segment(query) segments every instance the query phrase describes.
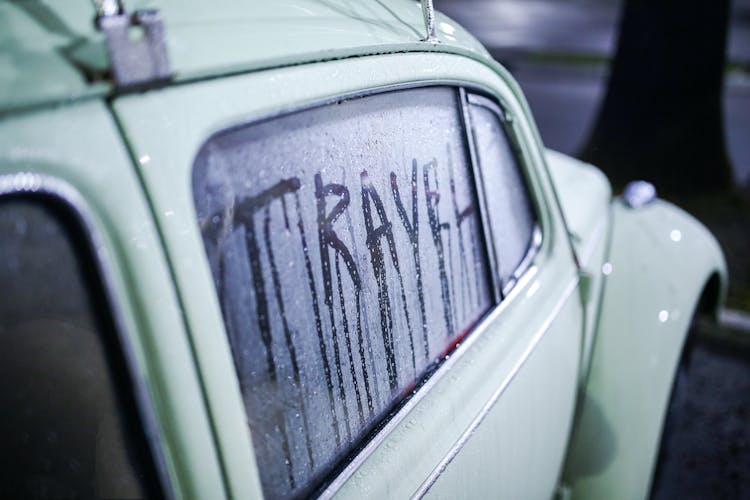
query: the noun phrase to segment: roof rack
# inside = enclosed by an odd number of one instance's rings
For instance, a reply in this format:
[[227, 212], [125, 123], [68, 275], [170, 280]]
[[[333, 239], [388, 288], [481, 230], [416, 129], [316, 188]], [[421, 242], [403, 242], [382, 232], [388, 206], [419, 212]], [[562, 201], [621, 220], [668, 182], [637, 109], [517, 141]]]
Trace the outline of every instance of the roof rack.
[[435, 22], [435, 12], [432, 0], [420, 0], [426, 31], [426, 36], [421, 40], [430, 43], [439, 43], [436, 33]]

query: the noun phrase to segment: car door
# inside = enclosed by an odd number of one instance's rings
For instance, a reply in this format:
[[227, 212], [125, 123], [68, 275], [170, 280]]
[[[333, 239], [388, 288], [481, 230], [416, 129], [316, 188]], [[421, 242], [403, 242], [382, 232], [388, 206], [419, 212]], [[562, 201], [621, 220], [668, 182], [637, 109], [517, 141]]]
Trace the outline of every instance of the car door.
[[394, 54], [289, 67], [183, 85], [117, 98], [113, 105], [150, 198], [180, 294], [229, 491], [232, 496], [402, 497], [407, 496], [549, 498], [556, 484], [573, 413], [581, 338], [581, 309], [576, 268], [547, 175], [537, 137], [520, 100], [496, 71], [469, 59], [449, 54]]

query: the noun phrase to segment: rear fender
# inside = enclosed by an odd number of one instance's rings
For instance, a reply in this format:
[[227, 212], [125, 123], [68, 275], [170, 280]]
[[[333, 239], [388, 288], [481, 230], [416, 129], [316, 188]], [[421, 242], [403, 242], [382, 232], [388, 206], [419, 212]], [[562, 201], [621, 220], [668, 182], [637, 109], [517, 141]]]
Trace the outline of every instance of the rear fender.
[[674, 374], [694, 312], [708, 283], [719, 281], [719, 292], [712, 306], [717, 309], [726, 293], [726, 266], [720, 247], [705, 227], [687, 213], [667, 202], [659, 200], [639, 209], [628, 208], [620, 199], [613, 202], [613, 224], [609, 258], [602, 268], [605, 280], [589, 375], [582, 393], [565, 468], [563, 481], [572, 489], [573, 498], [645, 498], [648, 491]]

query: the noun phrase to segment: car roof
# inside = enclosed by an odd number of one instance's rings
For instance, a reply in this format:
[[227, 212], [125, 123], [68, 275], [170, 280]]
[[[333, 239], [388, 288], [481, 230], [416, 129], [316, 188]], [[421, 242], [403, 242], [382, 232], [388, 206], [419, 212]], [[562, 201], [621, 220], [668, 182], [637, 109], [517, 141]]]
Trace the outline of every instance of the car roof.
[[[412, 0], [377, 0], [359, 1], [337, 0], [204, 0], [160, 1], [137, 0], [124, 2], [128, 12], [146, 8], [158, 8], [164, 21], [167, 50], [174, 81], [180, 82], [302, 63], [383, 53], [433, 51], [458, 53], [489, 63], [491, 58], [481, 44], [455, 22], [440, 13], [436, 19], [438, 43], [423, 42], [425, 28], [420, 4]], [[95, 9], [92, 0], [63, 0], [55, 2], [0, 0], [0, 113], [51, 103], [112, 94], [114, 90], [109, 78], [109, 63], [102, 34], [94, 26]]]

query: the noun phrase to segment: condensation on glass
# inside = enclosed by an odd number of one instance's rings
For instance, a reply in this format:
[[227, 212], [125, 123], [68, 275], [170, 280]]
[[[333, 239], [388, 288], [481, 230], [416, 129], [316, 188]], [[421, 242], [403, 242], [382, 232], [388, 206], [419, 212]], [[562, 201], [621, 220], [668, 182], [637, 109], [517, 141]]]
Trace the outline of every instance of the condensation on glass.
[[513, 283], [522, 262], [527, 254], [532, 243], [536, 226], [535, 215], [530, 200], [525, 180], [517, 160], [518, 156], [506, 131], [502, 111], [494, 102], [484, 97], [469, 94], [470, 119], [476, 153], [481, 173], [490, 229], [494, 246], [500, 282], [504, 290]]
[[431, 87], [390, 92], [340, 102], [229, 130], [210, 139], [200, 151], [192, 171], [195, 205], [238, 374], [265, 493], [273, 498], [305, 494], [420, 380], [426, 369], [453, 346], [490, 306], [489, 276], [456, 88]]
[[127, 393], [124, 362], [118, 354], [113, 326], [107, 315], [107, 305], [97, 281], [95, 266], [82, 248], [83, 236], [58, 205], [6, 196], [0, 199], [0, 347], [3, 356], [0, 365], [0, 448], [0, 498], [150, 498], [159, 496], [158, 482], [132, 399]]

